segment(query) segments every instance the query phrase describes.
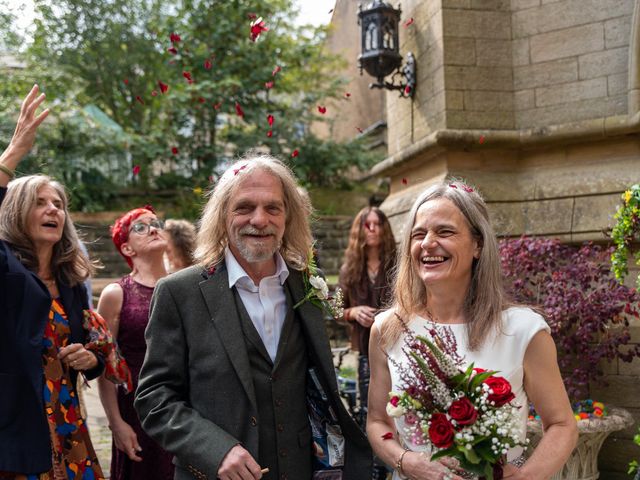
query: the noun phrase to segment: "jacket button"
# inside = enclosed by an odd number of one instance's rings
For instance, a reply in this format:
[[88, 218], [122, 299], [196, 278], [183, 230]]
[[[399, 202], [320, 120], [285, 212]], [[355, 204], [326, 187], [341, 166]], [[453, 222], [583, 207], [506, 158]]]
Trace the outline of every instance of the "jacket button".
[[284, 425], [282, 424], [278, 424], [277, 427], [277, 431], [279, 432], [283, 432], [284, 430]]
[[284, 403], [282, 399], [277, 399], [275, 400], [275, 404], [277, 407], [281, 407]]
[[287, 450], [285, 449], [281, 449], [279, 453], [281, 457], [286, 457], [287, 455]]
[[252, 416], [250, 420], [250, 422], [252, 426], [256, 426], [258, 422], [256, 418], [257, 417]]

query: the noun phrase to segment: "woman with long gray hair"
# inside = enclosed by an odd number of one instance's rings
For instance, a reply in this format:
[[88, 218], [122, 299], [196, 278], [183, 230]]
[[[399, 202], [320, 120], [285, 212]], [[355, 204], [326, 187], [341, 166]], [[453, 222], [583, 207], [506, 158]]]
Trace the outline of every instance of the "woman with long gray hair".
[[526, 461], [517, 447], [508, 451], [503, 477], [515, 480], [548, 478], [561, 468], [577, 441], [577, 428], [557, 363], [555, 346], [544, 318], [529, 308], [510, 304], [504, 295], [497, 240], [489, 220], [486, 204], [477, 191], [460, 181], [450, 180], [436, 184], [422, 193], [411, 208], [402, 236], [393, 307], [376, 317], [371, 334], [369, 355], [371, 370], [367, 432], [374, 451], [388, 464], [395, 466], [394, 480], [401, 478], [437, 480], [471, 478], [451, 460], [430, 461], [430, 451], [416, 446], [409, 436], [410, 426], [401, 418], [393, 419], [386, 413], [389, 391], [402, 391], [401, 365], [407, 361], [404, 349], [406, 337], [424, 333], [434, 328], [443, 328], [455, 337], [458, 354], [465, 362], [487, 370], [496, 370], [511, 383], [515, 404], [521, 405], [519, 420], [522, 426], [520, 440], [524, 442], [529, 400], [533, 403], [543, 422], [545, 433], [539, 445]]
[[44, 175], [29, 175], [14, 180], [16, 167], [33, 146], [37, 129], [48, 114], [48, 109], [36, 116], [36, 110], [44, 100], [44, 94], [38, 95], [38, 87], [34, 86], [23, 102], [17, 126], [9, 146], [0, 157], [0, 377], [0, 477], [22, 480], [82, 478], [104, 479], [82, 415], [75, 386], [79, 373], [90, 379], [102, 374], [104, 359], [101, 353], [85, 348], [89, 337], [83, 327], [83, 311], [89, 308], [83, 281], [93, 272], [93, 265], [82, 252], [77, 234], [68, 212], [68, 199], [61, 184]]

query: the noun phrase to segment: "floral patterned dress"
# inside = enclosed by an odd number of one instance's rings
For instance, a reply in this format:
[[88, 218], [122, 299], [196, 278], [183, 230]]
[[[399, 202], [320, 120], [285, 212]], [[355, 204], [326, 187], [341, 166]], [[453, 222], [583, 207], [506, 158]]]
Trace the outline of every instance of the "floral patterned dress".
[[62, 305], [58, 299], [54, 299], [45, 328], [42, 346], [42, 354], [45, 378], [44, 393], [45, 410], [51, 435], [53, 468], [50, 472], [39, 475], [17, 476], [15, 480], [104, 480], [103, 474], [94, 451], [86, 424], [80, 413], [79, 400], [72, 382], [69, 369], [57, 356], [60, 349], [68, 345], [71, 331], [70, 326]]

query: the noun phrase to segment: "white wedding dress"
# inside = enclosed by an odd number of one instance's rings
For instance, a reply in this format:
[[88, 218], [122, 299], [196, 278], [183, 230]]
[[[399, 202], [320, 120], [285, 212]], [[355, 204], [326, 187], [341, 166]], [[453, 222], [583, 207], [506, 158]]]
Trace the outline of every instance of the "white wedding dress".
[[[468, 344], [464, 324], [448, 324], [456, 338], [459, 356], [463, 358], [466, 364], [474, 363], [475, 367], [498, 371], [497, 375], [506, 378], [510, 383], [515, 397], [513, 404], [521, 406], [520, 415], [522, 426], [522, 441], [526, 436], [526, 424], [528, 416], [528, 399], [523, 386], [523, 366], [524, 354], [531, 339], [541, 330], [551, 331], [542, 316], [528, 308], [512, 307], [503, 312], [502, 332], [491, 332], [479, 350], [471, 352], [466, 349]], [[391, 391], [402, 392], [402, 383], [395, 364], [407, 365], [407, 359], [402, 350], [405, 342], [406, 334], [403, 334], [387, 352], [389, 356], [388, 364], [392, 384]], [[428, 446], [416, 446], [410, 440], [403, 418], [396, 418], [395, 421], [400, 440], [406, 447], [414, 451], [429, 451]], [[408, 322], [408, 328], [416, 334], [428, 336], [427, 327], [434, 324], [418, 315]], [[388, 318], [394, 315], [393, 311], [386, 311], [376, 317], [374, 328], [378, 328]], [[507, 455], [508, 462], [522, 455], [523, 449], [519, 447], [509, 451]], [[399, 472], [394, 472], [393, 480], [400, 480]]]

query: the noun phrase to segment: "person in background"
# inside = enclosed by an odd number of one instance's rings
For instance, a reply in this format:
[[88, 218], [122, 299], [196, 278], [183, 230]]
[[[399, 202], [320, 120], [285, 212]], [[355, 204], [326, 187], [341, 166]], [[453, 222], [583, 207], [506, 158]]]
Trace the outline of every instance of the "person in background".
[[164, 226], [163, 235], [167, 243], [167, 247], [165, 253], [165, 264], [168, 272], [172, 273], [192, 265], [194, 261], [193, 256], [196, 244], [196, 230], [194, 225], [186, 220], [170, 219], [165, 222]]
[[[162, 234], [163, 225], [150, 206], [129, 211], [116, 220], [111, 230], [114, 245], [131, 268], [131, 273], [122, 278], [118, 282], [107, 285], [100, 296], [97, 310], [105, 319], [130, 369], [134, 388], [137, 388], [139, 374], [146, 350], [144, 332], [148, 322], [150, 300], [158, 280], [167, 275], [163, 261], [167, 244]], [[173, 479], [174, 471], [171, 455], [162, 449], [143, 430], [133, 406], [134, 391], [127, 392], [122, 386], [117, 387], [102, 376], [98, 382], [100, 397], [108, 419], [113, 439], [111, 470], [111, 480], [168, 480]]]
[[68, 212], [68, 199], [61, 184], [45, 175], [31, 175], [14, 179], [15, 170], [34, 144], [37, 129], [49, 113], [48, 109], [36, 116], [36, 111], [45, 98], [36, 84], [24, 100], [15, 132], [8, 147], [0, 157], [0, 344], [0, 478], [31, 480], [78, 478], [104, 479], [85, 423], [82, 418], [75, 385], [79, 372], [89, 379], [100, 376], [104, 367], [104, 357], [98, 352], [85, 348], [89, 340], [83, 325], [84, 311], [89, 308], [83, 283], [93, 271], [93, 264], [81, 251], [81, 244]]
[[[344, 296], [344, 319], [349, 323], [351, 334], [351, 347], [358, 352], [358, 390], [360, 403], [362, 427], [365, 428], [370, 373], [368, 358], [370, 329], [376, 314], [391, 300], [391, 277], [396, 263], [396, 251], [394, 237], [387, 217], [379, 208], [371, 206], [358, 211], [350, 229], [349, 242], [340, 271], [339, 284]], [[376, 465], [374, 478], [384, 478], [386, 474], [386, 467]]]
[[392, 308], [377, 316], [372, 328], [370, 344], [371, 376], [367, 430], [370, 441], [377, 455], [390, 465], [397, 466], [393, 479], [430, 480], [460, 479], [461, 472], [447, 459], [431, 461], [429, 451], [423, 452], [410, 437], [411, 428], [402, 418], [392, 419], [386, 411], [390, 391], [402, 391], [401, 365], [406, 364], [405, 339], [407, 335], [425, 335], [436, 323], [455, 336], [458, 356], [480, 368], [497, 371], [510, 382], [516, 405], [520, 405], [521, 441], [525, 439], [529, 400], [533, 404], [544, 425], [544, 437], [526, 460], [520, 446], [507, 451], [504, 479], [514, 480], [548, 479], [562, 467], [576, 444], [577, 428], [557, 363], [556, 350], [548, 325], [540, 315], [523, 306], [514, 306], [507, 301], [503, 288], [500, 258], [496, 236], [490, 222], [486, 204], [477, 191], [460, 181], [450, 180], [433, 185], [419, 196], [409, 213], [402, 240]]

